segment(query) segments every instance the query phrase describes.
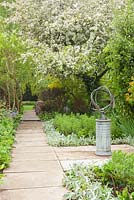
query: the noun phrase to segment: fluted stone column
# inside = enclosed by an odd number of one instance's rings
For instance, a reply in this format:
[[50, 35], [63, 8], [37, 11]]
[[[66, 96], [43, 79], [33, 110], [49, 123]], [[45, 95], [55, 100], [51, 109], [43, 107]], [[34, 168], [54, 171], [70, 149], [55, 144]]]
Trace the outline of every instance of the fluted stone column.
[[97, 119], [96, 122], [96, 155], [111, 155], [111, 120], [109, 119]]

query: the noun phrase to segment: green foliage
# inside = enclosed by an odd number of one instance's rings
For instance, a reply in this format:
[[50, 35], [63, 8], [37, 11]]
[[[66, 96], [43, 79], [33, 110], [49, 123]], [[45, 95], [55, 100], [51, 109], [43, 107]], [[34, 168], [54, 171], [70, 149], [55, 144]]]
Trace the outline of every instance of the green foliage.
[[89, 102], [89, 97], [87, 91], [87, 89], [85, 85], [81, 79], [77, 77], [72, 75], [69, 79], [63, 79], [62, 81], [63, 87], [65, 91], [65, 97], [66, 101], [65, 101], [64, 105], [68, 106], [70, 111], [72, 111], [74, 113], [86, 113], [90, 110], [88, 108], [90, 103]]
[[[12, 119], [11, 114], [10, 112], [5, 110], [6, 109], [1, 109], [0, 112], [0, 171], [9, 166], [9, 165], [11, 158], [10, 152], [13, 144], [14, 142], [15, 129], [16, 129], [18, 124], [20, 120], [20, 115], [13, 116], [15, 117], [13, 118]], [[1, 177], [1, 173], [0, 175]]]
[[134, 4], [133, 0], [127, 0], [121, 10], [115, 11], [115, 14], [113, 24], [113, 32], [111, 36], [111, 38], [107, 45], [107, 46], [104, 51], [106, 58], [106, 63], [109, 69], [109, 73], [110, 84], [114, 91], [114, 93], [116, 97], [116, 107], [117, 111], [121, 114], [127, 115], [133, 115], [133, 106], [131, 106], [126, 98], [126, 93], [128, 93], [129, 85], [130, 82], [134, 73], [134, 55], [133, 51], [134, 47], [134, 36], [133, 38], [134, 32]]
[[134, 192], [130, 193], [129, 192], [127, 187], [125, 188], [124, 188], [122, 192], [117, 192], [117, 194], [120, 200], [133, 200], [134, 198]]
[[111, 120], [111, 137], [113, 140], [118, 138], [122, 138], [126, 136], [124, 135], [123, 135], [120, 125], [120, 120], [118, 119], [118, 115], [117, 117], [114, 113], [114, 115], [110, 116]]
[[6, 32], [0, 33], [0, 58], [1, 56], [0, 63], [0, 78], [1, 76], [0, 83], [0, 88], [3, 92], [3, 94], [2, 98], [6, 100], [6, 104], [11, 108], [14, 110], [15, 106], [19, 111], [20, 107], [20, 103], [22, 100], [22, 96], [25, 90], [26, 86], [30, 81], [32, 78], [32, 74], [31, 76], [32, 69], [30, 63], [30, 59], [26, 61], [24, 60], [23, 55], [27, 48], [25, 42], [17, 35], [16, 31], [11, 31], [13, 32]]
[[96, 168], [96, 173], [98, 178], [102, 180], [100, 181], [105, 185], [106, 183], [109, 187], [113, 188], [114, 194], [116, 194], [116, 191], [120, 191], [119, 192], [126, 188], [127, 188], [129, 193], [134, 192], [134, 155], [133, 153], [129, 154], [124, 153], [120, 151], [116, 151], [118, 152], [113, 152], [112, 157], [113, 158], [100, 169]]
[[121, 138], [125, 140], [129, 139], [127, 140], [131, 139], [133, 144], [134, 136], [134, 119], [129, 116], [128, 118], [127, 116], [127, 118], [117, 114], [118, 113], [112, 113], [112, 115], [110, 115], [111, 121], [112, 121], [111, 126], [111, 136], [113, 140], [117, 139], [121, 139]]
[[66, 135], [62, 134], [55, 130], [54, 126], [53, 125], [53, 120], [49, 121], [46, 121], [44, 124], [44, 131], [47, 135], [48, 143], [53, 146], [78, 146], [82, 145], [80, 146], [87, 145], [93, 145], [91, 144], [95, 145], [95, 139], [94, 137], [90, 137], [86, 138], [82, 136], [83, 137], [77, 137], [79, 136], [73, 133], [69, 135], [65, 136]]
[[52, 119], [56, 116], [56, 112], [50, 112], [52, 113], [46, 112], [44, 113], [39, 115], [40, 119], [43, 121], [47, 121]]
[[126, 119], [123, 119], [121, 123], [120, 128], [124, 136], [130, 136], [134, 138], [134, 119], [130, 118]]
[[65, 185], [69, 191], [68, 193], [64, 195], [64, 199], [69, 200], [87, 200], [91, 199], [100, 200], [114, 200], [118, 198], [113, 197], [112, 192], [112, 190], [106, 186], [103, 186], [100, 182], [99, 183], [95, 177], [95, 172], [94, 174], [93, 166], [74, 165], [74, 167], [70, 170], [66, 172], [64, 178], [63, 183], [64, 187]]
[[129, 137], [117, 138], [112, 140], [112, 144], [128, 144], [132, 146], [134, 146], [134, 137], [128, 136]]
[[[77, 2], [70, 0], [56, 0], [54, 4], [49, 0], [39, 0], [41, 1], [29, 0], [26, 1], [22, 0], [17, 0], [12, 4], [10, 6], [12, 11], [12, 15], [8, 21], [18, 24], [20, 29], [20, 33], [25, 41], [26, 38], [29, 48], [29, 52], [26, 52], [25, 59], [29, 58], [29, 54], [31, 54], [38, 69], [35, 72], [37, 80], [32, 84], [40, 87], [39, 83], [43, 85], [45, 84], [44, 78], [44, 74], [47, 75], [49, 74], [63, 78], [71, 76], [72, 74], [78, 76], [85, 75], [89, 75], [88, 81], [88, 88], [94, 83], [93, 79], [95, 78], [97, 83], [100, 78], [107, 70], [105, 66], [101, 57], [102, 52], [105, 45], [108, 39], [108, 33], [111, 22], [113, 15], [113, 7], [120, 7], [123, 0], [95, 0], [97, 1], [91, 0], [78, 0]], [[84, 76], [84, 82], [87, 82], [87, 78], [88, 76]]]
[[74, 115], [74, 114], [69, 115], [63, 114], [64, 115], [59, 114], [55, 116], [54, 121], [54, 125], [57, 131], [58, 131], [64, 134], [64, 135], [68, 135], [73, 133], [77, 135], [79, 137], [91, 137], [95, 136], [95, 120], [94, 116], [90, 117], [89, 118], [86, 114], [82, 115], [78, 114]]
[[[78, 146], [91, 145], [95, 145], [95, 138], [93, 137], [88, 137], [86, 138], [82, 136], [83, 137], [77, 137], [79, 136], [73, 133], [69, 135], [65, 136], [66, 135], [59, 133], [61, 132], [56, 131], [53, 125], [53, 120], [49, 120], [51, 121], [45, 121], [44, 126], [44, 131], [47, 135], [48, 141], [49, 144], [53, 146]], [[125, 137], [127, 138], [117, 138], [111, 141], [112, 144], [129, 144], [133, 146], [134, 146], [134, 138], [130, 137]], [[48, 114], [47, 116], [46, 114], [46, 118], [49, 118]]]
[[14, 125], [12, 120], [8, 117], [4, 115], [6, 113], [1, 112], [0, 115], [0, 168], [2, 169], [8, 166], [9, 162], [11, 158], [9, 154], [9, 152], [13, 143], [14, 139], [13, 135], [14, 133]]
[[112, 159], [107, 162], [107, 163], [100, 167], [98, 166], [94, 166], [74, 165], [74, 167], [70, 170], [66, 172], [63, 181], [63, 185], [66, 186], [69, 191], [65, 196], [64, 196], [66, 200], [72, 200], [76, 199], [85, 200], [93, 199], [98, 200], [111, 200], [109, 199], [118, 200], [133, 200], [134, 196], [134, 164], [133, 166], [134, 160], [134, 155], [132, 154], [127, 154], [120, 151], [116, 152], [113, 152]]

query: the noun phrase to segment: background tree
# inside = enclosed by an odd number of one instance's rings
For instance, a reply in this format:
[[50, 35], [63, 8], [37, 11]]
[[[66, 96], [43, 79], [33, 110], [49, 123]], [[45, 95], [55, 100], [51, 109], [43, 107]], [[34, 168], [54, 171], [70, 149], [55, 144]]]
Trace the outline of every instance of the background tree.
[[[5, 101], [8, 108], [13, 109], [18, 108], [16, 109], [20, 110], [20, 106], [22, 99], [22, 97], [26, 87], [26, 84], [29, 83], [32, 78], [32, 67], [30, 59], [30, 56], [26, 61], [24, 58], [23, 54], [26, 53], [27, 49], [26, 44], [22, 39], [17, 33], [17, 28], [16, 24], [9, 24], [6, 22], [7, 18], [11, 14], [9, 9], [3, 5], [3, 1], [1, 1], [0, 8], [0, 78], [0, 95], [1, 93], [0, 99], [4, 100]], [[6, 2], [14, 2], [10, 0]]]
[[22, 99], [23, 94], [27, 85], [31, 79], [31, 70], [29, 63], [24, 61], [22, 56], [25, 51], [26, 53], [26, 47], [24, 42], [17, 36], [15, 32], [10, 33], [4, 32], [0, 34], [0, 58], [1, 56], [0, 65], [0, 76], [1, 78], [0, 83], [0, 87], [3, 92], [4, 97], [3, 97], [6, 101], [8, 107], [14, 109], [15, 107], [19, 110], [20, 110], [20, 106]]
[[133, 86], [134, 66], [134, 2], [131, 0], [129, 0], [122, 9], [117, 11], [114, 18], [113, 25], [113, 32], [107, 46], [104, 51], [104, 53], [106, 56], [106, 61], [107, 65], [110, 70], [108, 74], [109, 78], [111, 81], [111, 86], [113, 89], [116, 96], [117, 101], [116, 102], [118, 110], [121, 114], [129, 115], [133, 113], [134, 109], [133, 99], [133, 95], [131, 91]]
[[73, 74], [82, 78], [90, 92], [94, 88], [99, 81], [102, 76], [106, 73], [107, 69], [104, 64], [101, 54], [103, 49], [105, 46], [108, 39], [108, 33], [113, 15], [113, 8], [121, 6], [124, 0], [113, 1], [105, 0], [87, 1], [89, 0], [78, 0], [77, 2], [72, 0], [58, 0], [54, 1], [50, 0], [29, 0], [25, 1], [21, 0], [17, 0], [12, 4], [10, 4], [11, 9], [14, 9], [14, 13], [11, 17], [9, 21], [18, 24], [20, 28], [20, 35], [24, 37], [27, 41], [30, 47], [30, 52], [32, 52], [34, 60], [37, 66], [37, 76], [39, 77], [42, 75], [50, 74], [63, 78], [67, 77]]

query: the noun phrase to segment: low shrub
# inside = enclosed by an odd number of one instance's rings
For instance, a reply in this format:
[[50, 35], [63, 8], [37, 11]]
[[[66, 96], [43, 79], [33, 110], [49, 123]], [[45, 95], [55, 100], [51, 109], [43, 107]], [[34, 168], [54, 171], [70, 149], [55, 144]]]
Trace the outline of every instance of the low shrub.
[[110, 117], [112, 122], [111, 125], [111, 135], [112, 139], [121, 138], [131, 137], [134, 138], [134, 119], [132, 118], [127, 118], [122, 116], [118, 116], [116, 113], [112, 113], [112, 115]]
[[120, 128], [122, 132], [123, 136], [129, 136], [134, 137], [134, 119], [123, 119], [121, 122]]
[[69, 191], [68, 193], [64, 195], [64, 199], [67, 200], [88, 200], [92, 199], [97, 200], [116, 200], [116, 199], [112, 194], [112, 189], [102, 185], [101, 182], [98, 182], [95, 177], [95, 174], [93, 170], [93, 166], [75, 165], [74, 166], [71, 170], [70, 170], [66, 172], [63, 181], [63, 186], [67, 188]]
[[[91, 145], [95, 145], [96, 141], [95, 142], [95, 137], [83, 137], [85, 136], [78, 137], [78, 135], [73, 133], [68, 135], [67, 136], [63, 134], [56, 130], [53, 124], [53, 118], [52, 120], [46, 121], [45, 120], [44, 127], [44, 131], [47, 135], [48, 141], [49, 144], [53, 146], [70, 146]], [[112, 144], [129, 144], [133, 146], [134, 146], [134, 138], [130, 137], [121, 138], [117, 138], [111, 141]]]
[[35, 107], [35, 111], [37, 115], [42, 114], [43, 113], [45, 109], [45, 105], [44, 101], [40, 101], [42, 100], [38, 101], [37, 100]]
[[[10, 153], [12, 146], [14, 142], [15, 129], [16, 129], [20, 120], [21, 116], [19, 114], [13, 115], [12, 114], [12, 113], [4, 109], [1, 109], [0, 112], [0, 170], [1, 172], [4, 168], [8, 167], [11, 159], [11, 157]], [[2, 176], [0, 173], [0, 177]]]
[[39, 114], [39, 118], [43, 121], [47, 121], [52, 119], [56, 116], [56, 112], [49, 112], [51, 113], [47, 112], [43, 112], [45, 113]]
[[64, 114], [57, 114], [54, 119], [54, 125], [56, 129], [56, 130], [65, 135], [69, 135], [73, 133], [77, 135], [79, 138], [82, 137], [91, 137], [95, 136], [95, 116], [89, 117], [85, 114], [84, 115], [76, 114], [77, 115], [72, 114], [68, 115]]
[[116, 195], [117, 191], [120, 192], [121, 192], [125, 189], [126, 190], [130, 193], [134, 192], [134, 154], [132, 153], [130, 154], [124, 153], [121, 151], [116, 151], [118, 152], [113, 152], [112, 157], [112, 159], [101, 168], [96, 167], [95, 172], [97, 176], [95, 177], [99, 178], [103, 185], [107, 185], [111, 188], [112, 188], [115, 195]]
[[120, 126], [120, 125], [116, 119], [112, 118], [111, 121], [111, 137], [113, 140], [119, 138], [123, 138], [123, 134], [121, 129]]
[[42, 107], [41, 108], [41, 112], [39, 113], [50, 112], [62, 112], [63, 110], [63, 109], [65, 102], [65, 92], [63, 88], [48, 88], [50, 89], [46, 89], [40, 93], [42, 94], [39, 95], [39, 99], [43, 101], [41, 102], [44, 102], [44, 106]]
[[46, 133], [48, 141], [48, 145], [49, 144], [52, 146], [78, 146], [83, 145], [81, 146], [86, 145], [93, 145], [91, 144], [95, 145], [95, 138], [93, 137], [86, 137], [88, 138], [83, 137], [79, 137], [75, 134], [73, 133], [69, 135], [65, 136], [66, 135], [62, 134], [55, 129], [53, 124], [53, 120], [49, 120], [51, 121], [46, 121], [44, 124], [44, 132]]
[[63, 180], [63, 184], [69, 191], [64, 197], [65, 200], [87, 200], [91, 199], [100, 200], [100, 199], [105, 200], [133, 200], [134, 198], [134, 164], [133, 166], [134, 160], [134, 155], [132, 154], [127, 154], [120, 151], [118, 151], [113, 153], [112, 158], [112, 159], [99, 168], [99, 166], [95, 166], [87, 165], [89, 166], [79, 165], [74, 165], [74, 167], [70, 170], [66, 172]]

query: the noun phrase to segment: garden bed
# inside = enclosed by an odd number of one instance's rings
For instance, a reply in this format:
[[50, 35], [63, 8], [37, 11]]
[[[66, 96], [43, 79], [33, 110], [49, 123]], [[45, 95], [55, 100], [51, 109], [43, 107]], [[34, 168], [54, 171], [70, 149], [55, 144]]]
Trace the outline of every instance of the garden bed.
[[3, 169], [7, 168], [9, 166], [11, 159], [11, 150], [14, 143], [15, 133], [15, 131], [19, 123], [21, 115], [17, 115], [13, 117], [11, 117], [12, 115], [12, 113], [4, 109], [1, 109], [0, 114], [0, 177], [1, 179], [3, 175], [2, 174]]
[[[56, 114], [56, 116], [52, 115], [53, 119], [44, 122], [44, 131], [47, 135], [48, 139], [48, 143], [53, 146], [72, 146], [95, 145], [96, 141], [95, 136], [95, 117], [89, 117], [86, 115], [76, 115], [76, 116], [72, 114], [70, 115], [66, 115]], [[118, 132], [119, 128], [113, 122], [112, 127], [112, 138], [111, 143], [114, 144], [128, 144], [134, 146], [134, 137], [131, 135], [123, 135], [120, 131], [118, 135]]]
[[74, 165], [74, 166], [71, 170], [67, 171], [64, 177], [63, 184], [69, 191], [64, 197], [67, 200], [75, 200], [79, 199], [80, 200], [86, 200], [93, 199], [98, 200], [102, 199], [109, 200], [133, 200], [134, 198], [134, 164], [133, 166], [134, 160], [134, 154], [129, 154], [123, 153], [120, 151], [118, 151], [113, 153], [111, 160], [106, 163], [102, 166], [101, 167], [89, 165], [88, 166], [80, 165]]

